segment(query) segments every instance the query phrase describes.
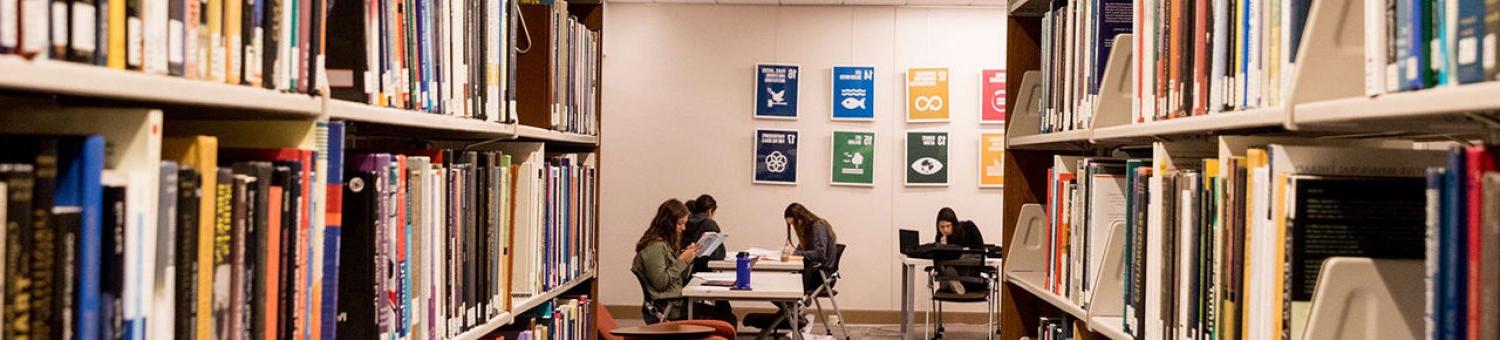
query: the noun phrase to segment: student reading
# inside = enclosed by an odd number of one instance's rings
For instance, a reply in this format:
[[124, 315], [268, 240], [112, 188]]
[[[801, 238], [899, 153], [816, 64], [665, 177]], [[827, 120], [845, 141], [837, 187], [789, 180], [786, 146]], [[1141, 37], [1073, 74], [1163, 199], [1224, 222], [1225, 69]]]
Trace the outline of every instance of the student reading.
[[[703, 234], [710, 232], [722, 233], [721, 229], [715, 219], [718, 206], [715, 198], [707, 194], [703, 194], [695, 199], [684, 202], [691, 214], [684, 230], [680, 246], [684, 248], [699, 241]], [[720, 260], [726, 257], [726, 245], [714, 249], [706, 256], [701, 256], [694, 260], [692, 272], [709, 272], [708, 262], [712, 260]]]
[[[683, 286], [689, 279], [692, 262], [698, 254], [698, 247], [693, 243], [684, 248], [679, 247], [681, 237], [689, 216], [688, 208], [681, 202], [675, 199], [661, 203], [654, 218], [635, 246], [637, 253], [632, 263], [632, 271], [642, 282], [642, 288], [650, 303], [655, 303], [662, 309], [670, 309], [668, 319], [679, 320], [685, 318], [686, 310], [682, 296]], [[700, 303], [695, 306], [695, 317], [722, 320], [735, 325], [736, 321], [730, 310]], [[645, 312], [643, 307], [643, 314], [648, 324], [662, 321]]]

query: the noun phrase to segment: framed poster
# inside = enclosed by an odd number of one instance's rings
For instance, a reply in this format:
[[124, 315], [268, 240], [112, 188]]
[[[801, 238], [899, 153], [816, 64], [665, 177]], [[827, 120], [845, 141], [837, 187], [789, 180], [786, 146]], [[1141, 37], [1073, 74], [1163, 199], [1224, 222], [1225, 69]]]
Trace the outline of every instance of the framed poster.
[[832, 100], [831, 105], [832, 120], [839, 121], [870, 121], [874, 120], [875, 72], [875, 66], [833, 66], [832, 71]]
[[834, 131], [832, 136], [831, 169], [831, 184], [836, 185], [863, 186], [873, 186], [873, 167], [875, 152], [875, 133], [867, 131]]
[[944, 186], [948, 184], [948, 175], [949, 171], [948, 160], [948, 133], [939, 131], [907, 131], [906, 136], [905, 182], [907, 186]]
[[1004, 165], [1005, 135], [1003, 131], [995, 130], [993, 131], [981, 131], [980, 137], [979, 160], [979, 188], [1004, 188]]
[[795, 185], [797, 180], [797, 165], [798, 131], [792, 130], [757, 129], [755, 139], [755, 166], [753, 182], [763, 184], [778, 184]]
[[982, 75], [981, 84], [981, 124], [1004, 124], [1006, 119], [1006, 71], [1002, 69], [987, 69], [981, 71]]
[[907, 103], [906, 108], [907, 122], [948, 122], [950, 116], [949, 93], [949, 68], [908, 68], [906, 83]]
[[797, 119], [798, 110], [799, 66], [792, 64], [756, 64], [756, 100], [754, 113], [756, 118], [775, 119]]

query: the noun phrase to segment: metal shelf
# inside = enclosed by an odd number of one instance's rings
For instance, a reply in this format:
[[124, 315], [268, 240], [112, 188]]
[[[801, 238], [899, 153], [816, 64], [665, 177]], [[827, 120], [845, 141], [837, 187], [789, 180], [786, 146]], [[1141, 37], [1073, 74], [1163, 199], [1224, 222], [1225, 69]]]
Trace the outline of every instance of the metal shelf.
[[1083, 320], [1087, 319], [1087, 311], [1066, 298], [1053, 293], [1044, 289], [1040, 284], [1045, 278], [1045, 273], [1041, 272], [1011, 272], [1007, 271], [1004, 275], [1007, 281], [1020, 287], [1043, 300], [1078, 319]]
[[522, 139], [527, 139], [583, 145], [598, 145], [598, 137], [550, 130], [541, 128], [523, 125], [519, 125], [516, 129], [516, 135]]
[[1243, 130], [1259, 128], [1281, 128], [1285, 119], [1285, 112], [1283, 108], [1262, 108], [1164, 120], [1145, 123], [1120, 125], [1093, 129], [1092, 140], [1096, 142], [1111, 142], [1148, 141], [1161, 137], [1210, 134], [1221, 131], [1234, 130]]
[[1365, 127], [1378, 131], [1390, 129], [1394, 126], [1433, 131], [1454, 131], [1478, 126], [1460, 114], [1492, 112], [1500, 111], [1500, 82], [1490, 82], [1428, 89], [1416, 91], [1388, 93], [1368, 97], [1364, 96], [1312, 102], [1294, 106], [1291, 126], [1299, 129], [1318, 128], [1348, 129]]
[[458, 132], [471, 137], [504, 138], [515, 136], [516, 127], [512, 125], [434, 113], [382, 107], [348, 101], [328, 99], [328, 118], [333, 119], [340, 119], [399, 127], [432, 130], [437, 133], [449, 133]]
[[14, 55], [0, 55], [0, 88], [22, 91], [116, 100], [157, 103], [208, 108], [216, 108], [285, 113], [315, 117], [322, 114], [322, 104], [319, 98], [304, 94], [284, 93], [256, 87], [237, 85], [115, 69], [92, 65], [55, 60], [30, 60]]
[[1007, 147], [1014, 149], [1026, 149], [1030, 150], [1039, 149], [1075, 149], [1078, 147], [1072, 145], [1078, 143], [1089, 143], [1091, 130], [1085, 128], [1075, 130], [1041, 134], [1011, 138], [1007, 140]]
[[1092, 331], [1100, 334], [1112, 340], [1136, 340], [1122, 330], [1123, 317], [1095, 317], [1088, 320], [1088, 328]]

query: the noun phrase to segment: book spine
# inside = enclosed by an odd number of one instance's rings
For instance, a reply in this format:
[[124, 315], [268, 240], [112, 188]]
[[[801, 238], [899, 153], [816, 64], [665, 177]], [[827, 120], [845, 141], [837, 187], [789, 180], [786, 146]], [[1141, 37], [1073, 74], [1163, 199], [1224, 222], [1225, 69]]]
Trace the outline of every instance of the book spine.
[[[1492, 203], [1482, 205], [1482, 247], [1479, 252], [1483, 262], [1478, 283], [1488, 283], [1500, 282], [1500, 265], [1495, 262], [1495, 258], [1500, 258], [1500, 204], [1493, 204], [1500, 201], [1500, 173], [1489, 171], [1483, 174], [1482, 181], [1483, 201]], [[1490, 284], [1483, 284], [1481, 290], [1481, 300], [1477, 303], [1479, 319], [1475, 321], [1479, 326], [1477, 337], [1481, 339], [1500, 337], [1500, 311], [1481, 306], [1495, 306], [1500, 305], [1500, 285]]]
[[101, 297], [101, 335], [103, 339], [125, 339], [125, 324], [124, 295], [126, 255], [126, 188], [122, 186], [105, 186], [103, 190], [103, 205], [102, 224], [105, 229], [101, 237], [101, 250], [102, 250], [100, 283]]
[[212, 272], [210, 310], [212, 323], [210, 334], [219, 339], [228, 339], [231, 332], [231, 317], [230, 310], [232, 277], [231, 250], [233, 243], [233, 224], [234, 176], [228, 168], [217, 168], [216, 182], [213, 188], [215, 195], [212, 203], [214, 208], [212, 233], [207, 237], [211, 237], [211, 264], [209, 268]]
[[1454, 57], [1457, 61], [1455, 77], [1458, 84], [1466, 84], [1480, 82], [1486, 80], [1481, 53], [1485, 25], [1484, 20], [1485, 0], [1448, 0], [1455, 2], [1457, 7], [1456, 38], [1454, 53]]
[[1482, 281], [1481, 283], [1482, 264], [1486, 258], [1481, 257], [1483, 242], [1483, 216], [1485, 201], [1483, 186], [1483, 173], [1495, 170], [1494, 159], [1485, 146], [1472, 146], [1465, 149], [1466, 176], [1465, 223], [1460, 226], [1466, 245], [1465, 263], [1467, 276], [1461, 279], [1461, 287], [1466, 290], [1465, 315], [1467, 319], [1466, 327], [1463, 331], [1467, 339], [1479, 339], [1481, 308]]
[[1424, 282], [1425, 290], [1424, 321], [1424, 337], [1428, 339], [1440, 339], [1441, 334], [1438, 327], [1442, 324], [1442, 316], [1437, 307], [1442, 296], [1440, 292], [1441, 245], [1444, 196], [1446, 169], [1436, 167], [1427, 169], [1426, 180], [1427, 187], [1426, 192], [1427, 207], [1426, 211], [1425, 262]]
[[185, 48], [187, 34], [185, 32], [186, 26], [185, 21], [187, 12], [186, 7], [188, 0], [166, 0], [168, 11], [166, 38], [166, 52], [167, 71], [169, 75], [182, 77], [186, 76], [184, 63], [186, 57]]
[[1464, 306], [1467, 301], [1466, 294], [1466, 266], [1462, 261], [1466, 258], [1467, 244], [1464, 239], [1466, 208], [1464, 191], [1467, 185], [1465, 159], [1462, 150], [1453, 150], [1450, 155], [1447, 174], [1444, 180], [1443, 201], [1443, 217], [1441, 229], [1439, 278], [1440, 288], [1439, 311], [1441, 315], [1439, 329], [1440, 339], [1457, 339], [1465, 335], [1466, 319]]
[[1481, 43], [1483, 51], [1481, 54], [1486, 79], [1493, 80], [1500, 80], [1500, 51], [1500, 47], [1497, 47], [1500, 34], [1500, 0], [1484, 0], [1484, 35]]
[[242, 36], [246, 1], [242, 0], [223, 0], [223, 20], [221, 53], [223, 60], [219, 66], [223, 68], [224, 78], [225, 83], [238, 85], [242, 83], [242, 46], [244, 41]]
[[[111, 56], [112, 68], [117, 54], [122, 67], [138, 71], [144, 71], [144, 43], [146, 33], [143, 18], [145, 8], [142, 0], [125, 0], [121, 6], [123, 6], [123, 20], [119, 23], [122, 33], [120, 37], [116, 38], [112, 35], [112, 51]], [[116, 41], [120, 42], [119, 48], [113, 43]]]
[[5, 243], [3, 280], [7, 282], [4, 288], [4, 308], [3, 336], [12, 339], [25, 338], [33, 335], [32, 322], [35, 298], [31, 293], [31, 288], [34, 283], [32, 273], [34, 269], [30, 256], [37, 248], [34, 239], [33, 221], [34, 169], [32, 164], [0, 164], [0, 173], [6, 185], [7, 194], [5, 219], [4, 223]]
[[254, 182], [253, 177], [236, 171], [228, 176], [231, 180], [230, 221], [227, 240], [228, 250], [226, 261], [229, 265], [229, 286], [227, 320], [219, 324], [228, 326], [221, 334], [226, 334], [228, 339], [239, 340], [250, 340], [251, 317], [248, 304], [254, 300], [246, 298], [253, 286], [246, 283], [253, 275], [247, 256], [248, 251], [255, 243], [248, 238], [252, 235], [250, 223], [254, 223], [253, 210], [254, 199], [252, 186]]

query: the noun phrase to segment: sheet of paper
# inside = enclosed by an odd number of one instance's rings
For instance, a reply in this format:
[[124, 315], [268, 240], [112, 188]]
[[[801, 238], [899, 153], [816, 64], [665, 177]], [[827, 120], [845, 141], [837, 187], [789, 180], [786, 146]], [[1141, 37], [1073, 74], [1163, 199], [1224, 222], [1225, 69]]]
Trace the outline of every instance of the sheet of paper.
[[736, 281], [736, 273], [732, 272], [702, 272], [700, 273], [694, 273], [692, 277], [698, 278], [705, 281]]

